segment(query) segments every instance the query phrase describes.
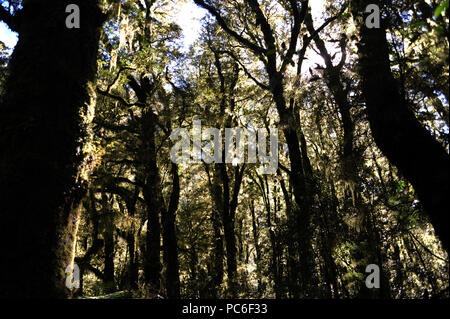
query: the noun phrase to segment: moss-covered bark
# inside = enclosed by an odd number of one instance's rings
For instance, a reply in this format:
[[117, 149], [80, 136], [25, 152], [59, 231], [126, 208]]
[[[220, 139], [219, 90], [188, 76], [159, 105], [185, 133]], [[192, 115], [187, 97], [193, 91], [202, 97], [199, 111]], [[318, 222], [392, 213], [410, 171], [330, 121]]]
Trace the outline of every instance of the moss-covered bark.
[[[1, 258], [0, 263], [0, 297], [28, 297], [49, 298], [64, 297], [69, 293], [65, 287], [65, 267], [73, 261], [73, 252], [83, 187], [81, 167], [85, 159], [83, 149], [87, 134], [84, 118], [92, 106], [93, 98], [91, 87], [95, 80], [99, 33], [103, 17], [97, 1], [87, 0], [62, 1], [58, 0], [41, 1], [29, 0], [24, 2], [17, 25], [19, 40], [9, 63], [9, 76], [6, 81], [4, 94], [0, 103], [0, 182], [3, 190], [1, 194], [0, 225]], [[81, 29], [66, 29], [65, 21], [68, 14], [64, 11], [70, 2], [79, 5], [81, 12]]]

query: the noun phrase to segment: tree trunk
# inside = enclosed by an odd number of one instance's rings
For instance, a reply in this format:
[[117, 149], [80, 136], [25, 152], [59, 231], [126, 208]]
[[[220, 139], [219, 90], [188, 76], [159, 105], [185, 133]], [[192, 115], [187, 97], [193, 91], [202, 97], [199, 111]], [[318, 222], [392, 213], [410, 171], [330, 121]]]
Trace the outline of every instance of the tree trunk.
[[223, 220], [224, 228], [224, 232], [226, 251], [227, 269], [228, 281], [228, 285], [229, 293], [231, 298], [235, 298], [237, 291], [237, 261], [236, 254], [237, 256], [236, 240], [234, 224], [234, 218], [227, 218]]
[[214, 238], [213, 269], [212, 278], [214, 290], [214, 296], [217, 297], [217, 293], [223, 281], [224, 271], [224, 267], [223, 263], [224, 257], [224, 243], [223, 245], [224, 240], [223, 235], [221, 229], [222, 229], [220, 219], [219, 213], [215, 210], [213, 210], [212, 220], [214, 232]]
[[153, 292], [159, 292], [160, 286], [160, 280], [161, 262], [160, 258], [161, 240], [161, 231], [160, 216], [161, 212], [160, 183], [159, 171], [157, 166], [154, 123], [150, 112], [143, 116], [143, 123], [144, 129], [142, 140], [144, 144], [143, 151], [144, 152], [142, 160], [146, 176], [145, 186], [143, 190], [144, 199], [147, 206], [147, 221], [146, 250], [144, 261], [144, 273], [146, 283], [150, 285]]
[[399, 92], [398, 84], [393, 76], [390, 68], [389, 53], [389, 45], [386, 39], [386, 33], [383, 27], [368, 29], [362, 19], [365, 7], [374, 1], [368, 0], [352, 0], [352, 10], [355, 22], [359, 26], [360, 42], [358, 46], [359, 50], [359, 72], [362, 79], [362, 91], [366, 102], [367, 112], [373, 136], [378, 146], [384, 154], [412, 184], [437, 234], [441, 241], [444, 248], [448, 251], [450, 245], [448, 227], [449, 222], [448, 205], [449, 183], [449, 156], [444, 149], [434, 138], [419, 122], [415, 117], [408, 104]]
[[[97, 54], [100, 29], [104, 18], [99, 7], [99, 1], [83, 0], [64, 1], [56, 0], [41, 1], [29, 0], [24, 2], [17, 25], [19, 41], [12, 55], [9, 65], [9, 74], [0, 105], [0, 184], [3, 190], [1, 196], [2, 208], [0, 212], [0, 241], [2, 248], [0, 267], [0, 297], [61, 298], [68, 296], [68, 291], [65, 286], [65, 268], [73, 262], [81, 199], [84, 194], [81, 166], [83, 162], [83, 140], [86, 136], [86, 116], [93, 106]], [[68, 14], [64, 11], [70, 2], [79, 5], [81, 12], [81, 28], [69, 30], [64, 23]]]
[[129, 289], [134, 290], [138, 289], [138, 265], [137, 261], [138, 259], [136, 247], [136, 242], [135, 235], [133, 231], [129, 231], [127, 237], [127, 244], [129, 253], [129, 257], [128, 280], [128, 285]]
[[[223, 244], [221, 238], [225, 239], [225, 250], [227, 265], [228, 285], [229, 295], [235, 298], [237, 291], [237, 253], [235, 227], [235, 216], [239, 191], [242, 180], [244, 166], [241, 170], [238, 166], [235, 169], [235, 178], [233, 190], [233, 194], [231, 194], [226, 164], [214, 164], [213, 179], [210, 183], [210, 190], [214, 203], [214, 210], [219, 212], [220, 216], [220, 222], [214, 219], [219, 216], [213, 216], [213, 221], [214, 228], [216, 237], [215, 242], [216, 251], [215, 256], [215, 267], [219, 268], [222, 263], [221, 258], [221, 254], [217, 252]], [[223, 226], [223, 238], [220, 232], [220, 226]]]
[[115, 291], [114, 265], [114, 232], [110, 230], [104, 231], [104, 251], [105, 255], [104, 276], [105, 291], [108, 293]]
[[161, 284], [160, 280], [161, 264], [161, 225], [160, 218], [164, 204], [162, 196], [160, 175], [157, 163], [156, 136], [156, 116], [148, 105], [147, 101], [156, 83], [151, 82], [147, 77], [141, 76], [138, 82], [133, 76], [129, 76], [129, 85], [134, 90], [139, 102], [144, 108], [139, 125], [139, 137], [142, 144], [139, 151], [138, 160], [141, 166], [141, 178], [143, 182], [143, 194], [146, 205], [147, 215], [146, 249], [144, 257], [144, 279], [152, 294], [159, 293]]
[[178, 207], [180, 192], [180, 188], [178, 170], [178, 166], [172, 162], [171, 172], [172, 174], [173, 184], [172, 191], [168, 209], [164, 209], [162, 213], [163, 239], [163, 258], [166, 269], [165, 277], [165, 286], [168, 299], [180, 299], [180, 287], [179, 270], [178, 253], [176, 231], [175, 226], [176, 212]]
[[[258, 293], [257, 298], [261, 298], [263, 293], [262, 280], [261, 278], [263, 273], [262, 265], [261, 252], [261, 247], [259, 243], [259, 224], [256, 217], [255, 210], [254, 202], [253, 199], [250, 203], [250, 210], [252, 221], [252, 229], [254, 245], [256, 253], [255, 258], [257, 278], [258, 278]], [[277, 291], [277, 281], [276, 283], [277, 273], [275, 269], [274, 273], [275, 285], [275, 291]], [[276, 253], [274, 250], [271, 257], [276, 260], [274, 257]], [[272, 234], [269, 223], [269, 231], [271, 235]], [[274, 242], [271, 240], [272, 244]], [[272, 265], [275, 266], [277, 265]]]

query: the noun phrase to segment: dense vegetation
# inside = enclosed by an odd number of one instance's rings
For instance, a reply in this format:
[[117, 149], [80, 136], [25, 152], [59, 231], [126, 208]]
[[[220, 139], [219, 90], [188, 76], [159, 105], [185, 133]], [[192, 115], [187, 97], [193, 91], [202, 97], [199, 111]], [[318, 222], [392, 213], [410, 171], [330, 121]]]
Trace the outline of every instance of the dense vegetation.
[[[434, 0], [379, 0], [323, 1], [321, 10], [310, 11], [311, 1], [276, 0], [194, 0], [197, 6], [206, 10], [198, 40], [187, 50], [182, 46], [182, 30], [173, 17], [183, 1], [155, 0], [75, 0], [1, 1], [0, 19], [20, 35], [12, 55], [0, 41], [0, 248], [0, 297], [89, 297], [113, 294], [136, 298], [339, 298], [449, 298], [448, 162], [449, 2]], [[198, 119], [204, 128], [261, 128], [279, 128], [278, 167], [274, 174], [262, 174], [257, 163], [207, 163], [176, 163], [170, 159], [175, 128], [185, 128], [191, 133]], [[81, 29], [64, 28], [67, 4], [78, 3], [81, 11]], [[367, 28], [365, 8], [375, 2], [381, 9], [381, 28]], [[80, 288], [67, 290], [65, 267], [74, 263], [80, 268]], [[380, 288], [370, 290], [365, 283], [367, 265], [376, 263], [380, 270]]]

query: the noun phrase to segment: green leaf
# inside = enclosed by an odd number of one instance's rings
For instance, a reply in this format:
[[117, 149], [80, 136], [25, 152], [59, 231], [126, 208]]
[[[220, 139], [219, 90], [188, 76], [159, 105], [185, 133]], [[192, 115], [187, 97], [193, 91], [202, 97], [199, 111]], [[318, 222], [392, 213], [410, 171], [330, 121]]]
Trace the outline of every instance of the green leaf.
[[419, 21], [417, 22], [416, 22], [413, 24], [412, 25], [413, 28], [419, 28], [425, 25], [426, 23], [423, 21]]
[[399, 190], [399, 191], [404, 189], [406, 186], [404, 182], [403, 181], [399, 181], [397, 184], [397, 190]]
[[267, 51], [267, 55], [272, 55], [276, 53], [276, 49], [272, 49]]
[[434, 13], [434, 17], [437, 18], [439, 17], [441, 13], [447, 9], [449, 5], [449, 1], [447, 0], [445, 1], [443, 1], [436, 9]]
[[437, 26], [435, 29], [438, 34], [442, 36], [445, 35], [445, 29], [441, 26]]

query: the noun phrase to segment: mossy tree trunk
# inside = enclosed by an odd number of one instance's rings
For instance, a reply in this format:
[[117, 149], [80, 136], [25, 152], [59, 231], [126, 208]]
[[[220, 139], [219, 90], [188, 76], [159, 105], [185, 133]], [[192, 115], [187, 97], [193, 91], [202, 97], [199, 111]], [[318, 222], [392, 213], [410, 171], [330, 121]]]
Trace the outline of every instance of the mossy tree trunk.
[[[5, 90], [0, 103], [0, 185], [2, 185], [0, 217], [1, 221], [0, 228], [1, 257], [0, 262], [0, 297], [63, 298], [69, 294], [65, 286], [65, 267], [72, 263], [80, 208], [80, 201], [84, 191], [81, 167], [86, 163], [83, 153], [83, 143], [87, 135], [85, 122], [86, 114], [92, 110], [94, 96], [91, 87], [95, 81], [98, 44], [100, 29], [104, 18], [97, 1], [87, 0], [73, 0], [69, 1], [53, 0], [43, 1], [29, 0], [23, 2], [23, 7], [11, 20], [11, 24], [19, 34], [19, 40], [9, 63], [9, 75], [5, 84]], [[67, 17], [66, 6], [71, 3], [78, 4], [81, 14], [81, 28], [67, 29], [65, 22]]]

